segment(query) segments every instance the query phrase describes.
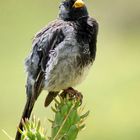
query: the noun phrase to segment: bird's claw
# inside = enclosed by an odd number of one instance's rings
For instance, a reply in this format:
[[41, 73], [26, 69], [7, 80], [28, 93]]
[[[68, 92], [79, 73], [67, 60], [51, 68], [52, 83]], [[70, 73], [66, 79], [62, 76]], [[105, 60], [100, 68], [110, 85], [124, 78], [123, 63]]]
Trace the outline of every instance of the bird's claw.
[[63, 92], [59, 95], [63, 98], [67, 98], [68, 96], [69, 100], [75, 100], [80, 102], [80, 106], [82, 103], [83, 95], [81, 93], [74, 89], [70, 87], [70, 88], [63, 90]]

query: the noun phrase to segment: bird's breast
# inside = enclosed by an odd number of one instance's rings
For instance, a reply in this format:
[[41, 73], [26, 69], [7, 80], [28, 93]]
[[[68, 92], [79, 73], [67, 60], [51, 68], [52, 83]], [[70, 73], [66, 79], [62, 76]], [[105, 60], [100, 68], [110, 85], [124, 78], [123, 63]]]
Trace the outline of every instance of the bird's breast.
[[[88, 61], [89, 57], [85, 57], [90, 54], [86, 51], [88, 51], [88, 47], [86, 45], [86, 49], [80, 49], [85, 46], [80, 46], [82, 45], [78, 43], [74, 37], [68, 37], [61, 43], [52, 51], [50, 53], [50, 59], [48, 62], [46, 66], [46, 72], [45, 76], [44, 89], [48, 90], [49, 91], [57, 91], [65, 89], [69, 87], [72, 87], [78, 84], [84, 79], [87, 74], [90, 67], [92, 63], [90, 63], [89, 59]], [[86, 55], [84, 54], [87, 53]]]

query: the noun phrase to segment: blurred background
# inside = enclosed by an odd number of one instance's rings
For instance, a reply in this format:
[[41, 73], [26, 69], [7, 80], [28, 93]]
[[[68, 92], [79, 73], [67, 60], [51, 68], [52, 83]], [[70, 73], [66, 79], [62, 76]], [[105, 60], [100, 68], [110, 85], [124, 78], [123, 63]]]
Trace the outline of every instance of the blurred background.
[[[125, 0], [119, 0], [115, 1], [109, 0], [101, 1], [103, 0], [85, 0], [89, 11], [90, 15], [98, 20], [100, 26], [98, 38], [97, 55], [95, 63], [86, 80], [76, 88], [84, 94], [84, 100], [85, 110], [90, 110], [90, 115], [86, 122], [87, 126], [85, 130], [79, 134], [77, 140], [140, 140], [140, 1], [138, 0], [129, 1]], [[25, 90], [25, 84], [26, 78], [24, 68], [24, 59], [31, 48], [31, 44], [33, 35], [49, 22], [55, 19], [58, 14], [58, 8], [60, 0], [0, 0], [0, 140], [8, 140], [8, 138], [2, 131], [3, 128], [11, 137], [15, 137], [16, 128], [22, 113], [22, 111], [26, 99]], [[42, 120], [42, 122], [48, 118], [54, 117], [49, 107], [47, 110], [43, 107], [45, 97], [48, 92], [43, 92], [35, 106], [33, 113]], [[48, 121], [47, 126], [48, 133], [50, 133], [50, 126]]]

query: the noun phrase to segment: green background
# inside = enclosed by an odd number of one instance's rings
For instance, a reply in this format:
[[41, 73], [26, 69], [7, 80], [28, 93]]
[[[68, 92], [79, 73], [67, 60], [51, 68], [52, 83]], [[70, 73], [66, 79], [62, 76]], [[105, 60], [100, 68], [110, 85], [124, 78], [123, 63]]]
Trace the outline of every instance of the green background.
[[[98, 21], [100, 26], [98, 38], [98, 47], [96, 60], [93, 67], [85, 81], [80, 85], [75, 88], [84, 93], [84, 100], [85, 110], [90, 110], [90, 115], [86, 121], [87, 126], [85, 130], [80, 133], [77, 139], [78, 140], [140, 140], [140, 0], [114, 0], [116, 1], [109, 0], [85, 0], [91, 16], [95, 17]], [[8, 140], [8, 138], [2, 131], [3, 128], [10, 136], [14, 137], [15, 135], [16, 127], [19, 121], [26, 98], [25, 93], [25, 87], [26, 75], [24, 69], [24, 59], [31, 48], [31, 44], [33, 35], [50, 21], [54, 20], [57, 17], [58, 11], [59, 0], [0, 0], [0, 140]], [[43, 92], [37, 102], [33, 111], [36, 116], [40, 118], [42, 122], [48, 118], [54, 118], [49, 106], [47, 109], [43, 107], [45, 97], [48, 92]], [[48, 131], [48, 135], [50, 135], [50, 125], [48, 121], [46, 126]]]

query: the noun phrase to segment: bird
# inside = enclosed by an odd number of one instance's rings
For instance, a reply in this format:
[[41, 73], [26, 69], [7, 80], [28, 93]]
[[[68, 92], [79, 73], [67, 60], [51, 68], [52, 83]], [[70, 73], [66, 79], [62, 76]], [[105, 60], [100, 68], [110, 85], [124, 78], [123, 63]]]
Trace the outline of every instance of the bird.
[[[26, 92], [27, 98], [26, 102], [20, 122], [18, 127], [22, 130], [22, 120], [29, 119], [33, 108], [35, 103], [43, 89], [49, 91], [44, 104], [46, 108], [53, 100], [57, 96], [60, 91], [74, 87], [82, 82], [85, 78], [95, 59], [96, 53], [96, 49], [98, 30], [98, 23], [95, 18], [90, 17], [85, 3], [83, 0], [63, 0], [60, 4], [58, 18], [50, 23], [42, 29], [34, 36], [32, 44], [32, 48], [29, 54], [25, 60], [25, 66], [27, 74]], [[21, 134], [17, 131], [16, 135], [15, 140], [20, 140]]]

